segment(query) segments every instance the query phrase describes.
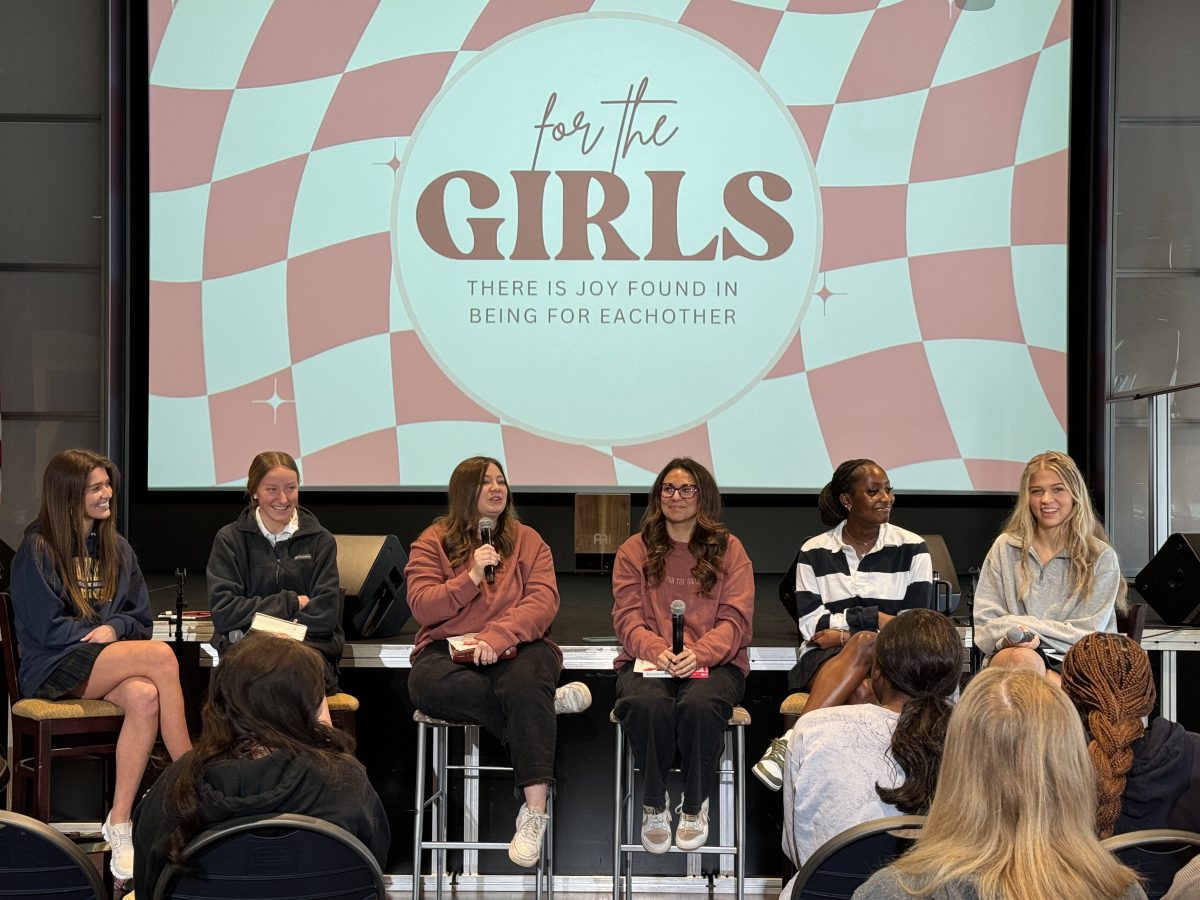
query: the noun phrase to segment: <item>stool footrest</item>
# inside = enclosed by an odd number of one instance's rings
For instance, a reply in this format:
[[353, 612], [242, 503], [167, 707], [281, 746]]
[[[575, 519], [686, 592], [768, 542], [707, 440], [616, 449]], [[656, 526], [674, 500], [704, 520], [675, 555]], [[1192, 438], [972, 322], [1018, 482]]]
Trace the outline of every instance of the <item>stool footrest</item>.
[[[734, 855], [738, 852], [736, 846], [708, 845], [692, 850], [683, 850], [674, 846], [670, 847], [666, 852], [676, 854], [682, 854], [701, 853], [727, 855]], [[635, 852], [647, 852], [641, 843], [627, 844], [622, 843], [620, 848], [622, 853]]]
[[421, 850], [431, 849], [440, 850], [462, 850], [466, 849], [498, 851], [507, 851], [510, 845], [506, 842], [473, 842], [451, 841], [439, 842], [422, 841]]

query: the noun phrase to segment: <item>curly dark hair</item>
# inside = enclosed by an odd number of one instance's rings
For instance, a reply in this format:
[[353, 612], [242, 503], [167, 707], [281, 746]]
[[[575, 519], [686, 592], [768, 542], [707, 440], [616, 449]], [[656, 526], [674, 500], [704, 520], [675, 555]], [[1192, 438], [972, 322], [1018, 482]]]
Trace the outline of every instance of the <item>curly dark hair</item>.
[[849, 492], [861, 476], [858, 471], [865, 467], [879, 465], [870, 459], [853, 459], [841, 463], [835, 470], [830, 481], [821, 491], [818, 498], [818, 509], [822, 522], [828, 527], [833, 528], [848, 517], [848, 512], [839, 499], [841, 494]]

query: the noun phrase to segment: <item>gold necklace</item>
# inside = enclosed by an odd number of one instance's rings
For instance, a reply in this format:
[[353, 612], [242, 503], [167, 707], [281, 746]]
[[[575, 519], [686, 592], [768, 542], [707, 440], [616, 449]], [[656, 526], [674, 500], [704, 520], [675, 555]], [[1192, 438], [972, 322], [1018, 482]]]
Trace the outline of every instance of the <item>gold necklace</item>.
[[860, 541], [849, 534], [847, 530], [843, 528], [843, 535], [849, 542], [860, 558], [868, 554], [874, 546], [877, 539], [866, 541]]

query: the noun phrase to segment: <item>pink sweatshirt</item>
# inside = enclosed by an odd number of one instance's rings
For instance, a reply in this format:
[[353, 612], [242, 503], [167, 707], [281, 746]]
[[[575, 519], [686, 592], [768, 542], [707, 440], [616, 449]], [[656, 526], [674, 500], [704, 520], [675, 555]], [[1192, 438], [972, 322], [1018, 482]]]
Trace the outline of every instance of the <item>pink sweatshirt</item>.
[[498, 654], [519, 643], [545, 638], [559, 607], [559, 598], [551, 551], [535, 530], [519, 522], [516, 526], [514, 551], [497, 568], [494, 585], [482, 582], [477, 587], [469, 577], [470, 563], [453, 568], [442, 546], [443, 527], [435, 524], [426, 529], [412, 545], [405, 572], [408, 588], [408, 600], [413, 617], [420, 624], [411, 658], [415, 658], [428, 643], [476, 631]]
[[654, 662], [670, 645], [672, 621], [670, 603], [679, 598], [686, 604], [684, 644], [693, 650], [701, 667], [732, 663], [745, 673], [749, 672], [747, 648], [751, 642], [754, 599], [754, 583], [752, 565], [740, 541], [730, 534], [723, 562], [723, 572], [706, 598], [689, 573], [695, 562], [685, 543], [675, 542], [667, 558], [663, 584], [648, 586], [642, 570], [647, 553], [641, 535], [635, 534], [624, 542], [616, 556], [613, 577], [613, 624], [623, 648], [615, 662], [617, 668], [636, 657]]

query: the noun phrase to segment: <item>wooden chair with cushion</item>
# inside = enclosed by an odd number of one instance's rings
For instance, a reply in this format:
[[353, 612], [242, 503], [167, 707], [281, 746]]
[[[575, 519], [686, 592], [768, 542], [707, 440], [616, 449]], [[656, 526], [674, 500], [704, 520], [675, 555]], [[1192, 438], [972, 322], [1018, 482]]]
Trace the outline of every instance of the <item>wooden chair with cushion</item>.
[[67, 699], [52, 701], [22, 697], [17, 678], [20, 657], [16, 640], [12, 601], [8, 594], [0, 593], [0, 644], [11, 709], [11, 751], [9, 758], [12, 782], [12, 807], [15, 812], [26, 813], [44, 822], [49, 822], [51, 765], [53, 760], [69, 757], [107, 757], [105, 791], [106, 807], [111, 804], [112, 780], [106, 776], [115, 757], [116, 739], [123, 722], [123, 710], [115, 704], [102, 700]]

